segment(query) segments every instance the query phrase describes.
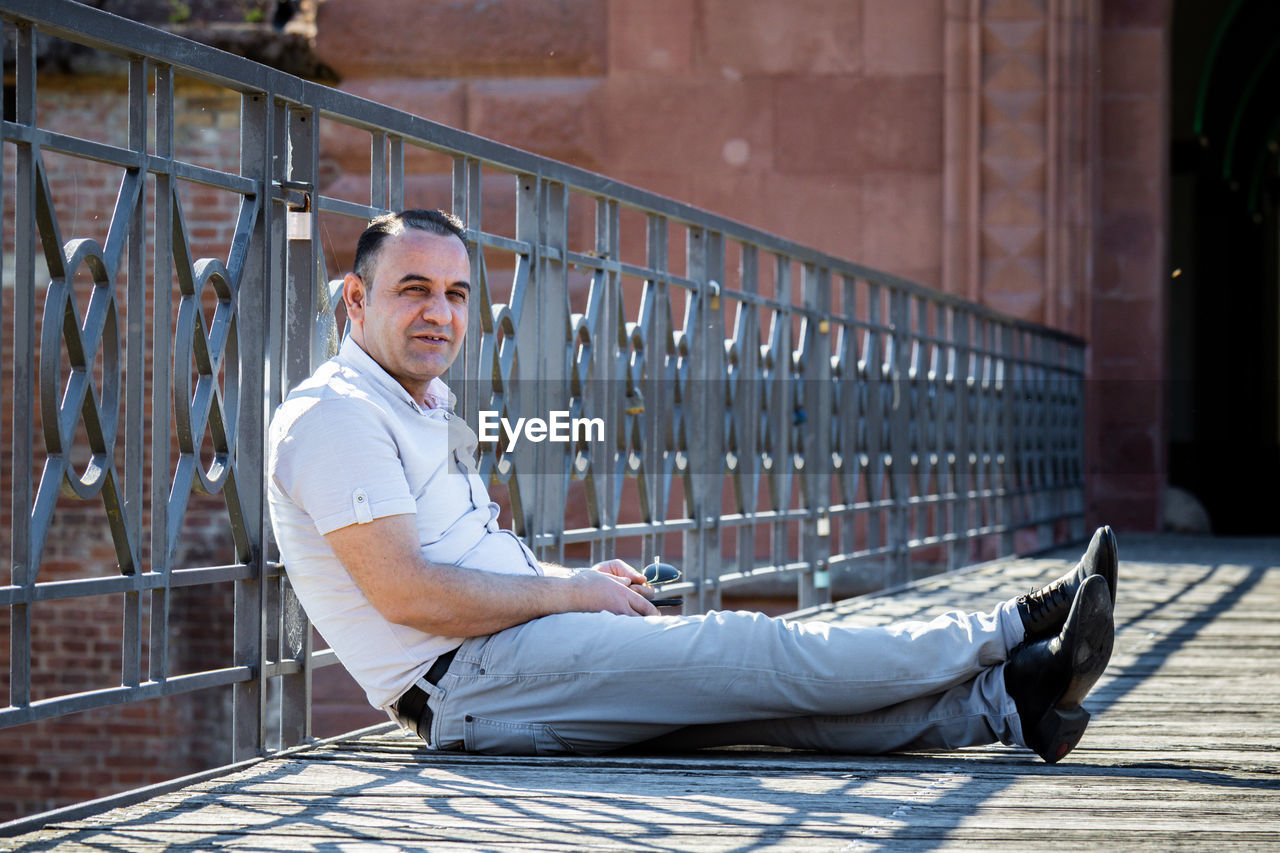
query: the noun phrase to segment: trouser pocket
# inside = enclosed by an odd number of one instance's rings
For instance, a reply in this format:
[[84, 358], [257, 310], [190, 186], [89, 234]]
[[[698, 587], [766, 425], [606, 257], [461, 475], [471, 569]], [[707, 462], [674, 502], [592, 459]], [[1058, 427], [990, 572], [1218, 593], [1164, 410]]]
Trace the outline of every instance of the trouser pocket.
[[470, 752], [503, 755], [557, 755], [575, 753], [574, 749], [547, 724], [508, 721], [475, 715], [465, 715], [464, 720], [464, 749]]

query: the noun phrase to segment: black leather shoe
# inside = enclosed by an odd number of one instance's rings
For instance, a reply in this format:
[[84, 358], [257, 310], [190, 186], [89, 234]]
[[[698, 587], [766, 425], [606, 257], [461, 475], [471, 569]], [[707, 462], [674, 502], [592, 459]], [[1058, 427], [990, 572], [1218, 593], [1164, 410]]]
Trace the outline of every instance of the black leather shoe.
[[1114, 629], [1110, 596], [1104, 580], [1096, 575], [1083, 579], [1061, 632], [1054, 637], [1020, 645], [1011, 654], [1003, 672], [1006, 689], [1016, 705], [1026, 745], [1049, 764], [1056, 763], [1073, 749], [1085, 730], [1091, 715], [1079, 705], [1106, 668], [1113, 647]]
[[1112, 606], [1115, 602], [1118, 562], [1118, 554], [1115, 536], [1108, 525], [1097, 529], [1084, 555], [1073, 569], [1040, 590], [1018, 597], [1016, 604], [1025, 629], [1025, 640], [1029, 642], [1054, 636], [1062, 627], [1082, 582], [1088, 577], [1097, 575], [1106, 580]]

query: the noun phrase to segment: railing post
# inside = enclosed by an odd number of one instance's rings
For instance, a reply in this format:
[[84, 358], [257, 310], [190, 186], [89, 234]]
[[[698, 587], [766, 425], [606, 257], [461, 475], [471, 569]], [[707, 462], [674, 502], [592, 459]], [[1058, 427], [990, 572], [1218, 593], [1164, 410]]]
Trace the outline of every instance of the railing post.
[[[737, 307], [734, 335], [737, 358], [734, 398], [731, 415], [736, 439], [736, 471], [733, 475], [737, 500], [742, 514], [750, 516], [758, 511], [762, 451], [760, 434], [762, 386], [761, 369], [760, 310], [753, 298], [759, 295], [759, 271], [757, 246], [741, 243], [741, 287], [744, 297]], [[741, 574], [748, 574], [754, 569], [756, 561], [755, 525], [739, 525], [736, 532], [737, 569]]]
[[[449, 369], [444, 378], [456, 397], [456, 411], [474, 430], [478, 430], [477, 411], [479, 401], [487, 398], [481, 388], [482, 379], [478, 369], [482, 340], [491, 318], [481, 316], [479, 312], [489, 310], [483, 247], [475, 240], [467, 245], [472, 277], [472, 297], [469, 301], [468, 333], [463, 342], [462, 354]], [[459, 156], [454, 158], [452, 174], [452, 212], [461, 219], [470, 232], [477, 235], [482, 233], [481, 164], [473, 158]], [[391, 143], [391, 210], [397, 211], [403, 208], [404, 148], [402, 139], [393, 136]]]
[[[168, 506], [171, 480], [171, 427], [168, 413], [172, 407], [173, 235], [174, 178], [169, 171], [160, 171], [155, 175], [155, 233], [153, 259], [153, 318], [151, 456], [150, 570], [164, 575], [164, 585], [151, 592], [149, 664], [149, 679], [162, 683], [168, 677], [169, 587], [172, 565], [170, 546]], [[171, 67], [158, 65], [155, 69], [155, 155], [161, 159], [172, 158], [174, 149], [174, 76]], [[252, 152], [260, 157], [263, 151]]]
[[785, 516], [790, 507], [794, 472], [792, 437], [795, 417], [794, 370], [794, 355], [792, 337], [793, 314], [791, 310], [792, 275], [790, 258], [784, 255], [775, 255], [775, 298], [780, 307], [776, 308], [771, 325], [769, 347], [773, 361], [769, 393], [770, 405], [764, 416], [768, 419], [770, 462], [768, 481], [772, 508], [782, 518], [773, 523], [771, 534], [771, 562], [774, 568], [781, 569], [788, 563], [790, 525]]
[[[590, 462], [592, 477], [588, 487], [594, 489], [594, 495], [589, 497], [599, 509], [598, 526], [607, 531], [614, 530], [618, 520], [618, 503], [614, 496], [621, 487], [621, 473], [616, 462], [625, 451], [625, 436], [620, 442], [619, 433], [624, 423], [623, 398], [628, 345], [620, 293], [620, 276], [616, 269], [619, 253], [619, 207], [616, 200], [600, 198], [595, 203], [595, 252], [608, 266], [593, 273], [592, 288], [601, 287], [592, 342], [591, 389], [596, 395], [597, 416], [604, 418], [606, 425], [605, 441], [591, 444]], [[594, 565], [615, 555], [615, 539], [610, 538], [592, 538], [590, 559]], [[584, 397], [589, 389], [583, 388]]]
[[799, 432], [803, 463], [801, 482], [807, 514], [801, 524], [801, 558], [806, 568], [798, 578], [797, 596], [800, 609], [831, 602], [830, 574], [828, 564], [830, 553], [830, 520], [828, 512], [832, 480], [830, 426], [832, 390], [831, 379], [830, 317], [831, 311], [830, 276], [827, 269], [806, 262], [803, 269], [802, 296], [805, 314], [802, 329], [802, 396], [805, 413]]
[[859, 547], [857, 523], [867, 515], [854, 509], [859, 502], [859, 489], [865, 486], [862, 456], [867, 449], [859, 437], [863, 410], [861, 393], [865, 386], [859, 375], [858, 328], [856, 321], [858, 290], [857, 277], [845, 273], [840, 275], [841, 305], [842, 316], [838, 329], [837, 353], [833, 362], [832, 390], [835, 397], [832, 404], [833, 430], [833, 456], [838, 454], [841, 461], [839, 469], [834, 471], [842, 510], [837, 518], [830, 518], [830, 524], [838, 526], [841, 552], [832, 556], [844, 576], [850, 576], [855, 568], [851, 556]]
[[[672, 322], [667, 280], [669, 251], [668, 220], [659, 214], [649, 214], [646, 223], [646, 265], [653, 277], [645, 281], [639, 320], [642, 337], [644, 370], [640, 383], [643, 402], [641, 431], [643, 444], [641, 460], [644, 487], [639, 491], [643, 521], [650, 522], [666, 516], [666, 495], [662, 487], [665, 481], [666, 427], [674, 416], [660, 404], [674, 390], [666, 383], [670, 366], [674, 367], [676, 354], [670, 350]], [[662, 553], [662, 534], [654, 533], [643, 537], [642, 561], [647, 563]]]
[[[272, 308], [265, 295], [267, 281], [285, 281], [272, 275], [278, 266], [273, 262], [277, 219], [272, 189], [274, 177], [273, 153], [284, 150], [278, 144], [274, 99], [266, 92], [242, 95], [241, 120], [241, 174], [254, 180], [259, 188], [259, 218], [243, 273], [239, 308], [242, 318], [253, 312], [265, 319]], [[252, 577], [235, 582], [234, 626], [233, 637], [235, 663], [252, 668], [253, 678], [233, 685], [233, 718], [232, 761], [244, 760], [261, 754], [265, 744], [265, 677], [266, 651], [263, 644], [265, 629], [265, 560], [261, 546], [251, 553]], [[263, 385], [267, 383], [266, 377], [255, 378], [246, 376], [240, 429], [247, 429], [256, 409], [260, 421], [265, 418]], [[263, 479], [245, 490], [248, 523], [266, 526], [260, 491], [266, 487]], [[262, 472], [261, 463], [250, 473], [248, 441], [241, 441], [235, 463], [244, 476]], [[240, 337], [247, 348], [269, 345], [269, 334], [256, 341], [247, 328]], [[266, 442], [262, 427], [253, 436], [253, 442]], [[262, 297], [255, 297], [254, 291], [262, 291]], [[267, 304], [255, 304], [259, 298]]]
[[890, 324], [893, 343], [891, 368], [892, 402], [890, 430], [891, 466], [890, 486], [892, 499], [889, 528], [889, 543], [892, 547], [888, 587], [897, 586], [910, 580], [909, 525], [910, 467], [910, 412], [905, 400], [910, 361], [909, 341], [911, 336], [909, 295], [903, 290], [895, 286], [889, 291], [890, 305]]
[[1064, 466], [1068, 473], [1066, 479], [1072, 494], [1071, 506], [1073, 511], [1069, 535], [1074, 542], [1083, 539], [1087, 532], [1085, 514], [1084, 476], [1085, 408], [1085, 352], [1083, 347], [1072, 347], [1065, 343], [1061, 345], [1066, 351], [1063, 357], [1067, 374], [1062, 380], [1068, 391], [1070, 404], [1062, 419], [1064, 440], [1066, 444], [1064, 452]]
[[935, 507], [928, 502], [931, 476], [931, 455], [934, 450], [930, 443], [934, 413], [930, 385], [932, 341], [930, 331], [929, 301], [918, 294], [910, 294], [908, 298], [909, 333], [909, 364], [907, 380], [908, 393], [903, 397], [908, 406], [908, 430], [906, 492], [908, 542], [920, 542], [929, 536], [929, 519]]
[[[289, 389], [307, 377], [336, 351], [338, 345], [333, 307], [320, 251], [318, 205], [314, 201], [318, 171], [319, 145], [318, 113], [308, 108], [286, 109], [288, 139], [288, 187], [306, 194], [302, 211], [286, 201], [285, 210], [286, 226], [287, 276], [294, 289], [309, 294], [304, 311], [294, 317], [299, 335], [305, 335], [307, 361], [304, 365], [299, 356], [288, 363], [296, 373], [286, 377]], [[278, 735], [280, 748], [301, 744], [310, 738], [311, 668], [311, 627], [285, 572], [268, 580], [267, 650], [277, 663], [298, 662], [300, 669], [271, 678], [268, 697], [273, 706], [278, 702], [279, 726]], [[371, 202], [386, 202], [385, 157], [372, 156]], [[373, 134], [378, 147], [384, 145], [381, 134]], [[277, 734], [273, 723], [268, 740], [274, 740]], [[381, 164], [383, 176], [375, 174]]]
[[878, 561], [881, 568], [880, 585], [890, 586], [893, 569], [892, 541], [885, 504], [892, 499], [892, 487], [887, 481], [892, 473], [891, 450], [888, 433], [893, 401], [892, 359], [893, 345], [884, 307], [884, 286], [867, 281], [866, 292], [868, 330], [865, 336], [859, 380], [865, 385], [867, 397], [865, 452], [868, 458], [866, 490], [868, 501], [873, 507], [867, 514], [866, 537], [866, 550], [882, 553]]
[[[512, 377], [514, 394], [507, 395], [518, 402], [515, 416], [549, 419], [552, 407], [567, 399], [568, 381], [567, 369], [571, 351], [568, 317], [567, 268], [564, 261], [567, 244], [567, 194], [563, 185], [538, 176], [525, 175], [519, 179], [516, 231], [518, 240], [529, 244], [528, 277], [521, 294], [515, 291], [523, 286], [518, 280], [512, 290], [512, 310], [516, 320], [517, 349], [521, 375]], [[519, 492], [519, 510], [513, 499], [513, 512], [524, 515], [525, 534], [540, 559], [562, 561], [563, 545], [559, 533], [564, 504], [564, 446], [546, 442], [536, 443], [525, 440], [515, 446], [515, 479]]]
[[[131, 542], [141, 543], [144, 482], [143, 459], [144, 441], [144, 383], [146, 343], [146, 297], [145, 262], [146, 210], [145, 173], [136, 169], [137, 180], [142, 184], [129, 217], [128, 234], [128, 264], [125, 272], [128, 304], [126, 337], [127, 343], [127, 363], [125, 381], [125, 521]], [[142, 595], [135, 589], [124, 594], [122, 653], [122, 684], [132, 686], [140, 684], [142, 671]], [[148, 121], [148, 63], [142, 57], [130, 60], [128, 89], [129, 105], [128, 133], [130, 149], [140, 154], [146, 154]]]
[[1048, 361], [1049, 355], [1048, 341], [1024, 330], [1019, 333], [1024, 337], [1031, 354], [1031, 364], [1025, 369], [1030, 373], [1035, 389], [1035, 402], [1024, 399], [1024, 408], [1035, 423], [1034, 452], [1031, 481], [1036, 527], [1036, 551], [1048, 549], [1053, 543], [1053, 519], [1056, 514], [1052, 472], [1052, 433], [1054, 429], [1051, 419], [1055, 413], [1051, 410], [1052, 383]]
[[683, 547], [686, 576], [697, 583], [695, 599], [698, 612], [706, 612], [720, 606], [720, 525], [725, 445], [725, 382], [723, 302], [721, 291], [724, 278], [724, 254], [723, 239], [721, 233], [690, 227], [687, 246], [687, 274], [699, 287], [687, 296], [692, 302], [688, 369], [683, 410], [688, 445], [684, 450], [690, 473], [686, 480], [692, 490], [691, 501], [694, 528], [685, 533]]
[[[515, 238], [527, 248], [515, 258], [516, 267], [510, 295], [509, 307], [515, 327], [516, 355], [504, 396], [510, 419], [534, 416], [537, 403], [537, 364], [535, 355], [540, 334], [537, 327], [539, 290], [542, 270], [540, 241], [542, 209], [541, 177], [534, 174], [519, 174], [516, 180], [516, 209]], [[536, 500], [537, 482], [533, 446], [528, 442], [522, 442], [513, 449], [508, 447], [503, 456], [513, 468], [508, 483], [514, 530], [532, 547], [536, 546], [537, 519]]]
[[[561, 410], [570, 399], [569, 376], [573, 356], [568, 291], [568, 194], [564, 183], [543, 181], [544, 202], [541, 241], [545, 249], [541, 256], [542, 265], [539, 278], [536, 331], [542, 343], [536, 348], [538, 369], [537, 384], [539, 401], [534, 416], [550, 421], [552, 410]], [[541, 557], [561, 564], [565, 559], [562, 534], [573, 453], [572, 444], [545, 441], [535, 445], [538, 461], [535, 469], [538, 486], [535, 529], [546, 543], [538, 553]]]
[[999, 415], [999, 439], [995, 448], [996, 484], [1001, 556], [1016, 553], [1016, 537], [1017, 464], [1019, 456], [1013, 444], [1016, 436], [1015, 419], [1015, 389], [1011, 387], [1014, 361], [1014, 329], [1008, 322], [1002, 322], [997, 325], [999, 340], [996, 367], [996, 385], [1000, 408]]
[[953, 342], [953, 355], [948, 370], [947, 382], [953, 386], [954, 402], [952, 427], [953, 431], [954, 472], [953, 487], [954, 500], [951, 506], [952, 529], [956, 537], [949, 548], [948, 570], [969, 564], [972, 540], [970, 535], [971, 515], [970, 509], [972, 482], [970, 419], [970, 380], [973, 375], [973, 356], [970, 348], [971, 318], [967, 311], [957, 308], [951, 311], [951, 334]]
[[[11, 505], [12, 555], [10, 584], [33, 591], [38, 571], [32, 552], [33, 465], [34, 445], [35, 298], [36, 192], [38, 149], [32, 142], [15, 144], [14, 240], [14, 383], [12, 448], [14, 461]], [[24, 708], [31, 704], [31, 608], [26, 601], [12, 605], [10, 619], [10, 649], [9, 706]], [[29, 23], [15, 23], [15, 121], [29, 128], [36, 127], [36, 74], [35, 33]]]

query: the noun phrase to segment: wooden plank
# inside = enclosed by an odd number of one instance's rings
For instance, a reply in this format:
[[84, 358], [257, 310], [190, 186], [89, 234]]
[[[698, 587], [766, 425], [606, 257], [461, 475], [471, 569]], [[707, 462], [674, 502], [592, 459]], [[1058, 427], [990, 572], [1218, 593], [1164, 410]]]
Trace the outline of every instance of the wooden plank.
[[[389, 731], [323, 746], [108, 814], [12, 839], [0, 839], [0, 849], [205, 850], [215, 848], [285, 851], [326, 849], [539, 850], [615, 849], [715, 851], [777, 846], [792, 850], [832, 850], [993, 848], [1060, 851], [1069, 847], [1162, 850], [1267, 849], [1280, 845], [1280, 705], [1280, 543], [1126, 536], [1117, 611], [1117, 643], [1111, 666], [1087, 704], [1095, 715], [1090, 731], [1065, 764], [1049, 767], [1026, 751], [997, 745], [948, 753], [881, 756], [838, 756], [760, 749], [713, 750], [688, 755], [531, 758], [437, 754], [401, 732]], [[902, 618], [927, 618], [954, 607], [981, 609], [1060, 574], [1073, 558], [1017, 560], [926, 580], [893, 594], [841, 602], [820, 616], [856, 624], [880, 624]]]

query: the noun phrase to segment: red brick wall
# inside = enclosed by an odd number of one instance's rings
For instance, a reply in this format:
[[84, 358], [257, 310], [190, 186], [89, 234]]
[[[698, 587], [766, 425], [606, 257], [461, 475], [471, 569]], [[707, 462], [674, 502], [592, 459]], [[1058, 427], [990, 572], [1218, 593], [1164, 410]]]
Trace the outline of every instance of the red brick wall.
[[[223, 764], [230, 760], [231, 691], [223, 688], [0, 729], [0, 765], [9, 770], [0, 779], [0, 821], [165, 780]], [[32, 609], [32, 698], [37, 699], [120, 685], [124, 596], [115, 595], [36, 604]], [[173, 590], [169, 615], [169, 675], [232, 665], [233, 590], [229, 584]], [[123, 78], [42, 77], [37, 111], [41, 126], [113, 145], [127, 146], [127, 105]], [[187, 83], [178, 88], [174, 154], [189, 162], [235, 172], [239, 163], [239, 97], [233, 93]], [[113, 575], [118, 569], [100, 498], [84, 502], [62, 497], [49, 533], [39, 575], [41, 581]], [[43, 154], [63, 240], [89, 236], [104, 243], [122, 174], [120, 169], [52, 153]], [[15, 159], [11, 145], [4, 160], [5, 284], [2, 339], [5, 454], [0, 459], [0, 545], [7, 549], [11, 542], [13, 351], [14, 342], [13, 243]], [[234, 230], [237, 195], [188, 183], [179, 183], [179, 193], [193, 256], [225, 258]], [[175, 567], [224, 564], [234, 561], [225, 504], [220, 496], [192, 495], [174, 559]], [[383, 720], [339, 666], [316, 674], [315, 735], [329, 736]], [[144, 512], [150, 506], [151, 354], [146, 350]], [[33, 430], [38, 478], [45, 450], [37, 395]], [[149, 605], [143, 597], [143, 677], [149, 656]], [[129, 310], [122, 275], [117, 291], [122, 337]], [[0, 677], [8, 698], [9, 644], [0, 645]], [[44, 285], [38, 281], [35, 300], [37, 342], [44, 308]], [[83, 312], [90, 284], [83, 274], [76, 281], [77, 306]], [[88, 456], [82, 427], [72, 457], [81, 469]], [[147, 184], [149, 230], [155, 214], [154, 183]], [[117, 470], [124, 472], [123, 420], [116, 452]], [[155, 304], [149, 291], [145, 320], [150, 341]], [[149, 532], [144, 521], [143, 566], [150, 569]], [[11, 614], [0, 609], [0, 629], [7, 638]], [[174, 317], [181, 293], [174, 286]], [[178, 453], [175, 440], [171, 454], [171, 467]]]
[[[194, 772], [229, 760], [230, 705], [228, 689], [96, 710], [0, 730], [0, 821]], [[32, 696], [34, 700], [120, 685], [124, 599], [122, 594], [39, 603], [31, 606]], [[224, 586], [173, 591], [169, 617], [170, 675], [231, 665], [232, 589]], [[42, 126], [109, 144], [127, 145], [127, 113], [120, 78], [75, 79], [52, 77], [41, 80], [38, 114]], [[41, 581], [114, 575], [118, 569], [101, 499], [82, 501], [60, 498], [38, 574]], [[43, 156], [63, 240], [89, 236], [104, 242], [123, 170], [48, 152]], [[238, 166], [238, 101], [203, 89], [183, 92], [176, 144], [180, 155], [211, 167]], [[3, 323], [3, 390], [6, 452], [0, 460], [0, 542], [10, 547], [14, 373], [13, 228], [5, 225], [5, 283]], [[229, 526], [221, 497], [193, 497], [174, 562], [180, 567], [230, 562]], [[180, 191], [196, 256], [225, 256], [234, 225], [232, 196], [188, 186]], [[4, 218], [13, 223], [15, 157], [11, 145], [5, 156]], [[46, 448], [35, 387], [35, 422], [17, 427], [33, 432], [38, 478]], [[154, 413], [150, 409], [150, 353], [148, 348], [144, 447], [149, 444]], [[122, 339], [130, 308], [122, 277], [117, 290]], [[89, 457], [82, 426], [71, 457], [80, 470]], [[82, 270], [75, 284], [78, 310], [83, 312], [90, 285]], [[115, 453], [117, 470], [123, 474], [126, 429], [122, 420]], [[35, 295], [37, 342], [46, 295], [40, 280]], [[9, 642], [0, 647], [0, 665], [8, 689]], [[149, 568], [148, 530], [144, 523], [143, 562]], [[7, 608], [0, 615], [6, 638], [11, 617]], [[149, 217], [154, 215], [154, 188], [148, 190]], [[143, 483], [144, 507], [149, 506], [150, 482]], [[154, 305], [147, 305], [148, 339]], [[142, 635], [148, 637], [148, 618], [144, 614]], [[149, 651], [144, 642], [143, 677]]]

